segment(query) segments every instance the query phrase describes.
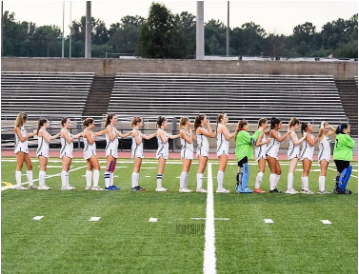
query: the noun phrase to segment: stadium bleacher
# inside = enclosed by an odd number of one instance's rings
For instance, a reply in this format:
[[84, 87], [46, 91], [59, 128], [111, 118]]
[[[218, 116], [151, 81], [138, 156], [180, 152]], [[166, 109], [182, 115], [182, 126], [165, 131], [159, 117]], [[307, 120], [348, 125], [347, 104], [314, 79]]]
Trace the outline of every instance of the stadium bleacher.
[[9, 115], [16, 115], [20, 111], [24, 111], [31, 115], [41, 116], [56, 115], [71, 116], [82, 115], [94, 77], [94, 73], [70, 72], [20, 72], [2, 71], [1, 78], [2, 102], [1, 101], [2, 114]]

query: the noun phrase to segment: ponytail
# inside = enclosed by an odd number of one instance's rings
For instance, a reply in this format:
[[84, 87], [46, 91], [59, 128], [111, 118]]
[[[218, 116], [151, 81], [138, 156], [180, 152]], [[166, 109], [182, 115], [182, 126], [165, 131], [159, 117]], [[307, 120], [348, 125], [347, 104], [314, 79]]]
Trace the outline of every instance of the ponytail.
[[197, 116], [194, 121], [194, 130], [196, 130], [199, 126], [200, 128], [201, 122], [205, 119], [205, 115], [201, 114]]
[[37, 129], [37, 135], [38, 135], [40, 128], [46, 123], [47, 123], [48, 120], [46, 118], [42, 118], [38, 120]]
[[306, 132], [307, 128], [308, 128], [308, 124], [310, 123], [307, 122], [303, 122], [301, 125], [301, 132], [303, 136], [304, 132]]
[[179, 123], [179, 129], [181, 129], [189, 120], [189, 118], [187, 117], [181, 117]]
[[161, 128], [161, 127], [163, 124], [167, 119], [165, 117], [159, 116], [158, 117], [156, 123], [156, 128]]
[[110, 120], [115, 116], [117, 115], [113, 113], [110, 114], [107, 114], [104, 125], [105, 128], [109, 125], [111, 121]]
[[271, 129], [274, 129], [276, 125], [279, 125], [281, 121], [279, 118], [272, 117], [271, 120]]
[[337, 134], [341, 133], [344, 134], [343, 131], [344, 129], [348, 128], [348, 124], [344, 123], [341, 124], [340, 123], [335, 132]]
[[64, 127], [65, 124], [69, 118], [67, 117], [66, 117], [62, 119], [61, 122], [62, 127]]
[[260, 127], [267, 122], [267, 119], [263, 118], [259, 119], [257, 127], [258, 129]]
[[26, 121], [27, 121], [28, 115], [24, 112], [20, 112], [17, 116], [16, 120], [15, 121], [15, 127], [19, 127], [23, 126]]
[[131, 127], [133, 127], [137, 125], [138, 123], [142, 122], [142, 118], [138, 116], [134, 116], [131, 121]]
[[83, 122], [83, 128], [87, 128], [89, 125], [94, 123], [94, 119], [92, 118], [86, 118]]
[[237, 137], [238, 134], [240, 130], [242, 130], [244, 126], [248, 124], [248, 121], [244, 119], [240, 120], [237, 124], [237, 127], [235, 132], [236, 132], [235, 136]]
[[288, 128], [290, 128], [298, 124], [300, 124], [299, 118], [298, 120], [296, 117], [294, 117], [290, 119], [288, 126]]

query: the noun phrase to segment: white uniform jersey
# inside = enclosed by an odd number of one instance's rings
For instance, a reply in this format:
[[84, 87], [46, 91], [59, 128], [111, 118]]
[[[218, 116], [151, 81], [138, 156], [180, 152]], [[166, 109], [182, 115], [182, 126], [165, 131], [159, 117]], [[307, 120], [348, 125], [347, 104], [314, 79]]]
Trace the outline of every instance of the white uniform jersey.
[[[278, 153], [280, 146], [280, 142], [274, 138], [272, 138], [272, 139], [268, 145], [266, 155], [267, 155], [274, 158], [278, 160]], [[277, 130], [278, 137], [281, 137], [280, 131], [279, 133]]]
[[330, 162], [331, 156], [330, 142], [330, 138], [328, 136], [324, 135], [322, 141], [319, 140], [318, 146], [319, 144], [318, 162], [323, 161], [321, 160], [325, 160], [329, 162]]
[[[181, 138], [180, 139], [182, 147], [181, 152], [181, 159], [186, 158], [184, 159], [192, 160], [193, 158], [193, 143], [188, 143], [185, 139]], [[189, 138], [190, 136], [190, 132], [185, 130], [186, 129], [181, 129]]]
[[[156, 159], [158, 159], [162, 156], [163, 158], [167, 160], [168, 159], [169, 151], [169, 142], [163, 143], [162, 139], [158, 137], [157, 138], [158, 148], [156, 154]], [[167, 133], [163, 131], [166, 138], [168, 138], [168, 134]], [[161, 130], [163, 129], [158, 129]]]
[[[313, 161], [314, 147], [315, 146], [311, 146], [307, 141], [303, 141], [302, 151], [301, 152], [300, 156], [300, 160], [309, 159], [311, 161]], [[311, 133], [310, 136], [313, 141], [314, 139], [314, 137]]]
[[[299, 144], [295, 146], [289, 135], [288, 137], [288, 149], [287, 154], [288, 160], [290, 160], [294, 158], [299, 158], [299, 154], [300, 150]], [[296, 133], [294, 131], [295, 137], [294, 137], [298, 142], [298, 138]]]
[[[49, 158], [49, 143], [42, 137], [38, 137], [38, 144], [37, 153], [37, 157], [42, 156], [48, 158]], [[49, 135], [48, 134], [47, 131], [45, 134]]]
[[140, 144], [138, 145], [137, 146], [136, 141], [134, 137], [132, 137], [132, 143], [131, 150], [132, 158], [136, 157], [139, 158], [144, 158], [143, 149], [142, 135], [140, 130], [136, 129], [135, 130], [135, 134], [138, 134], [138, 137], [140, 141]]
[[[26, 140], [23, 142], [21, 142], [17, 134], [15, 134], [15, 143], [14, 152], [15, 154], [19, 152], [21, 152], [28, 153], [28, 141]], [[26, 137], [27, 136], [27, 132], [24, 126], [20, 127], [20, 133], [22, 137]]]
[[[262, 158], [264, 159], [268, 159], [266, 158], [267, 148], [267, 144], [264, 144], [260, 146], [255, 146], [255, 157], [256, 161], [257, 161]], [[263, 134], [263, 138], [259, 141], [261, 142], [265, 142], [267, 140], [266, 135], [267, 134]]]
[[111, 156], [112, 156], [117, 159], [118, 157], [118, 145], [119, 143], [117, 137], [116, 128], [110, 125], [107, 127], [110, 127], [113, 135], [116, 135], [115, 139], [112, 141], [110, 141], [110, 138], [108, 134], [106, 132], [106, 157]]
[[[223, 133], [218, 133], [217, 136], [217, 157], [218, 157], [223, 154], [227, 155], [228, 157], [229, 153], [229, 140], [226, 140], [226, 139]], [[229, 134], [227, 127], [226, 129], [225, 129]]]
[[[73, 158], [73, 142], [68, 143], [64, 137], [60, 137], [61, 145], [60, 154], [60, 158], [63, 158], [63, 156], [66, 156], [70, 158]], [[72, 135], [69, 131], [68, 134], [71, 139], [72, 137]]]
[[205, 136], [201, 134], [197, 135], [197, 145], [198, 143], [197, 152], [197, 159], [200, 155], [203, 156], [208, 157], [209, 155], [209, 142], [208, 137]]
[[[83, 150], [84, 159], [89, 159], [93, 156], [96, 155], [96, 142], [94, 142], [91, 144], [89, 144], [88, 139], [84, 137], [84, 152]], [[94, 134], [91, 130], [90, 133], [93, 139], [95, 136]], [[84, 131], [85, 132], [87, 129], [84, 130]]]

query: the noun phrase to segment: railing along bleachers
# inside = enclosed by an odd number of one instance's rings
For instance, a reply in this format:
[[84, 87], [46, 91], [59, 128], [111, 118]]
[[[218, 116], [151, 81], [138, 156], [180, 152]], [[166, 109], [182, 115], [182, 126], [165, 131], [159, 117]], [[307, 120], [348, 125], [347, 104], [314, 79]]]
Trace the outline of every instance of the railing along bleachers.
[[335, 123], [347, 120], [333, 77], [329, 76], [265, 75], [244, 75], [202, 74], [131, 74], [117, 73], [116, 78], [109, 105], [108, 111], [120, 114], [135, 115], [165, 115], [178, 117], [183, 116], [195, 116], [203, 112], [213, 119], [219, 111], [227, 113], [232, 121], [244, 118], [255, 124], [262, 117], [269, 118], [275, 116], [287, 121], [294, 116], [300, 119], [319, 123], [323, 119]]
[[59, 114], [65, 116], [78, 115], [82, 115], [91, 86], [94, 77], [94, 73], [80, 72], [27, 72], [3, 71], [1, 74], [1, 82], [2, 100], [1, 105], [3, 114], [12, 115], [24, 111], [30, 114], [43, 116], [55, 114]]

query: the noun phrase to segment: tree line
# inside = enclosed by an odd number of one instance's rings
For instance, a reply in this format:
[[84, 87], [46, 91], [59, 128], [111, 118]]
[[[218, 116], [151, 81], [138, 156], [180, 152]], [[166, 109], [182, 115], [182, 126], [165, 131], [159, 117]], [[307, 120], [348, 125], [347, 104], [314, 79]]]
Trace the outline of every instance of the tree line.
[[[184, 12], [175, 15], [162, 3], [152, 3], [149, 13], [148, 18], [127, 15], [108, 28], [103, 20], [92, 17], [92, 57], [104, 58], [106, 53], [124, 53], [145, 58], [195, 58], [196, 46], [196, 18], [192, 13]], [[322, 57], [331, 56], [341, 58], [358, 58], [358, 14], [354, 14], [348, 20], [340, 19], [326, 23], [319, 32], [310, 21], [295, 26], [290, 36], [267, 33], [261, 26], [251, 22], [246, 23], [239, 27], [230, 28], [230, 55], [288, 57]], [[5, 10], [3, 18], [3, 56], [30, 57], [61, 57], [62, 51], [62, 35], [60, 27], [53, 25], [38, 26], [34, 23], [25, 21], [21, 22], [16, 21], [15, 14]], [[226, 55], [226, 25], [218, 20], [213, 19], [205, 23], [205, 55]], [[71, 49], [72, 57], [84, 57], [85, 41], [86, 17], [84, 16], [79, 20], [72, 21], [72, 45]], [[69, 48], [69, 35], [65, 39], [65, 56], [68, 56]]]

